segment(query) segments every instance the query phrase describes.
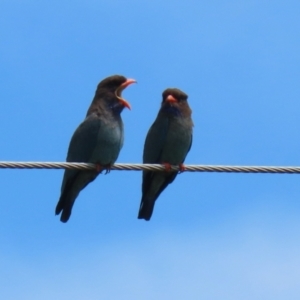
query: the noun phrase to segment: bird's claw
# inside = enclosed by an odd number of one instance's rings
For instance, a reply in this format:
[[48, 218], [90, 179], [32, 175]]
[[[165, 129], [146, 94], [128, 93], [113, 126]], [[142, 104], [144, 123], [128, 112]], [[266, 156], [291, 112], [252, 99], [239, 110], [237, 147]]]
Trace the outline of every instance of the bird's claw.
[[[161, 164], [165, 167], [165, 171], [167, 172], [171, 172], [172, 170], [172, 165], [168, 163], [163, 163]], [[179, 171], [179, 173], [184, 173], [182, 172], [186, 171], [186, 166], [185, 168], [184, 163], [183, 165], [182, 163], [178, 165]]]
[[165, 167], [165, 171], [167, 172], [170, 172], [171, 170], [171, 164], [167, 163], [163, 163], [161, 164]]
[[179, 173], [184, 173], [182, 172], [186, 171], [186, 168], [184, 164], [182, 163], [183, 164], [179, 164]]
[[98, 173], [102, 173], [103, 170], [105, 170], [105, 174], [104, 172], [105, 175], [109, 173], [110, 173], [111, 169], [112, 164], [111, 166], [111, 164], [104, 165], [96, 164], [96, 170]]
[[105, 168], [106, 172], [105, 170], [105, 175], [109, 173], [110, 173], [111, 169], [111, 166]]
[[101, 173], [103, 171], [103, 167], [99, 164], [96, 164], [96, 169], [97, 173]]

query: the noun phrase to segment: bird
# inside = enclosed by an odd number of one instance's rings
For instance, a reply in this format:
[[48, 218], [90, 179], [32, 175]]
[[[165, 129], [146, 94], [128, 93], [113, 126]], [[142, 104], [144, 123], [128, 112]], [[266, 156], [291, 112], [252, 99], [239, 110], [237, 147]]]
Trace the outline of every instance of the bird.
[[175, 180], [178, 172], [171, 171], [171, 165], [178, 165], [181, 172], [184, 171], [184, 161], [191, 148], [192, 143], [193, 129], [194, 125], [191, 116], [192, 112], [187, 101], [188, 97], [184, 92], [177, 88], [168, 88], [162, 94], [162, 100], [161, 107], [155, 120], [148, 132], [144, 144], [143, 159], [143, 163], [158, 164], [164, 164], [166, 169], [164, 172], [148, 171], [143, 171], [142, 180], [142, 197], [138, 215], [138, 219], [142, 219], [149, 221], [151, 218], [156, 200], [166, 187]]
[[137, 82], [133, 79], [128, 79], [120, 75], [113, 75], [102, 80], [98, 85], [94, 97], [83, 122], [78, 126], [73, 135], [70, 142], [66, 162], [78, 162], [93, 163], [97, 165], [96, 170], [65, 170], [62, 182], [60, 197], [55, 210], [56, 216], [61, 213], [60, 220], [65, 223], [69, 220], [74, 203], [80, 192], [105, 169], [107, 174], [116, 160], [123, 145], [124, 137], [123, 122], [120, 115], [125, 107], [131, 109], [130, 105], [121, 95], [122, 91], [128, 86]]

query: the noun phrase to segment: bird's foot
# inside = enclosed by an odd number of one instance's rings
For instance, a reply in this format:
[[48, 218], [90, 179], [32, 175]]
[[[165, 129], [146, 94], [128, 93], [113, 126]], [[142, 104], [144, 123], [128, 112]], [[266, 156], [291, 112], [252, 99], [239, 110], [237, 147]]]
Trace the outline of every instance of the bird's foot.
[[102, 173], [103, 170], [107, 171], [105, 173], [105, 175], [109, 173], [111, 170], [112, 164], [100, 165], [102, 164], [97, 163], [96, 166], [96, 170], [98, 173]]
[[106, 170], [105, 175], [109, 173], [110, 173], [112, 165], [113, 164], [107, 164], [103, 166], [103, 169]]
[[163, 163], [161, 164], [165, 167], [165, 171], [167, 172], [170, 172], [171, 170], [171, 164], [167, 163]]
[[109, 164], [105, 165], [105, 171], [106, 169], [105, 175], [109, 173], [110, 173], [110, 172], [112, 165], [113, 164]]
[[97, 173], [101, 173], [103, 170], [103, 169], [102, 165], [101, 165], [97, 163], [96, 165], [96, 169]]
[[179, 173], [184, 173], [182, 172], [186, 171], [186, 168], [184, 164], [182, 163], [183, 164], [179, 164]]

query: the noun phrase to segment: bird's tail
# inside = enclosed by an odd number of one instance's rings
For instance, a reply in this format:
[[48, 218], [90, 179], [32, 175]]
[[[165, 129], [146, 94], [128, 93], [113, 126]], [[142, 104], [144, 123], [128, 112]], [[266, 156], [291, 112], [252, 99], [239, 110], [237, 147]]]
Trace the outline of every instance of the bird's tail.
[[62, 193], [58, 202], [55, 210], [55, 214], [58, 215], [61, 213], [61, 217], [60, 218], [61, 222], [66, 223], [69, 219], [71, 215], [73, 205], [77, 196], [71, 195], [67, 192], [63, 192], [65, 193]]
[[147, 221], [149, 221], [151, 218], [154, 208], [155, 203], [155, 199], [147, 197], [143, 197], [141, 201], [141, 203], [138, 215], [138, 219], [144, 219]]

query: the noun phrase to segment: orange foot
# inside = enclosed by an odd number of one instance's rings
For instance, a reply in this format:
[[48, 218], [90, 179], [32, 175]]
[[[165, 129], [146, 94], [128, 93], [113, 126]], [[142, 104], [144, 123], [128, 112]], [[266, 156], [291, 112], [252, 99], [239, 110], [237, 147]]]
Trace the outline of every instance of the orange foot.
[[184, 173], [182, 172], [186, 171], [186, 168], [184, 164], [182, 163], [183, 164], [179, 164], [179, 173]]
[[171, 170], [171, 164], [167, 163], [163, 163], [161, 164], [165, 167], [165, 171], [167, 172], [170, 172]]
[[112, 165], [111, 164], [103, 165], [102, 165], [98, 163], [96, 165], [96, 170], [98, 173], [102, 173], [103, 170], [106, 170], [105, 175], [109, 173], [111, 170]]

